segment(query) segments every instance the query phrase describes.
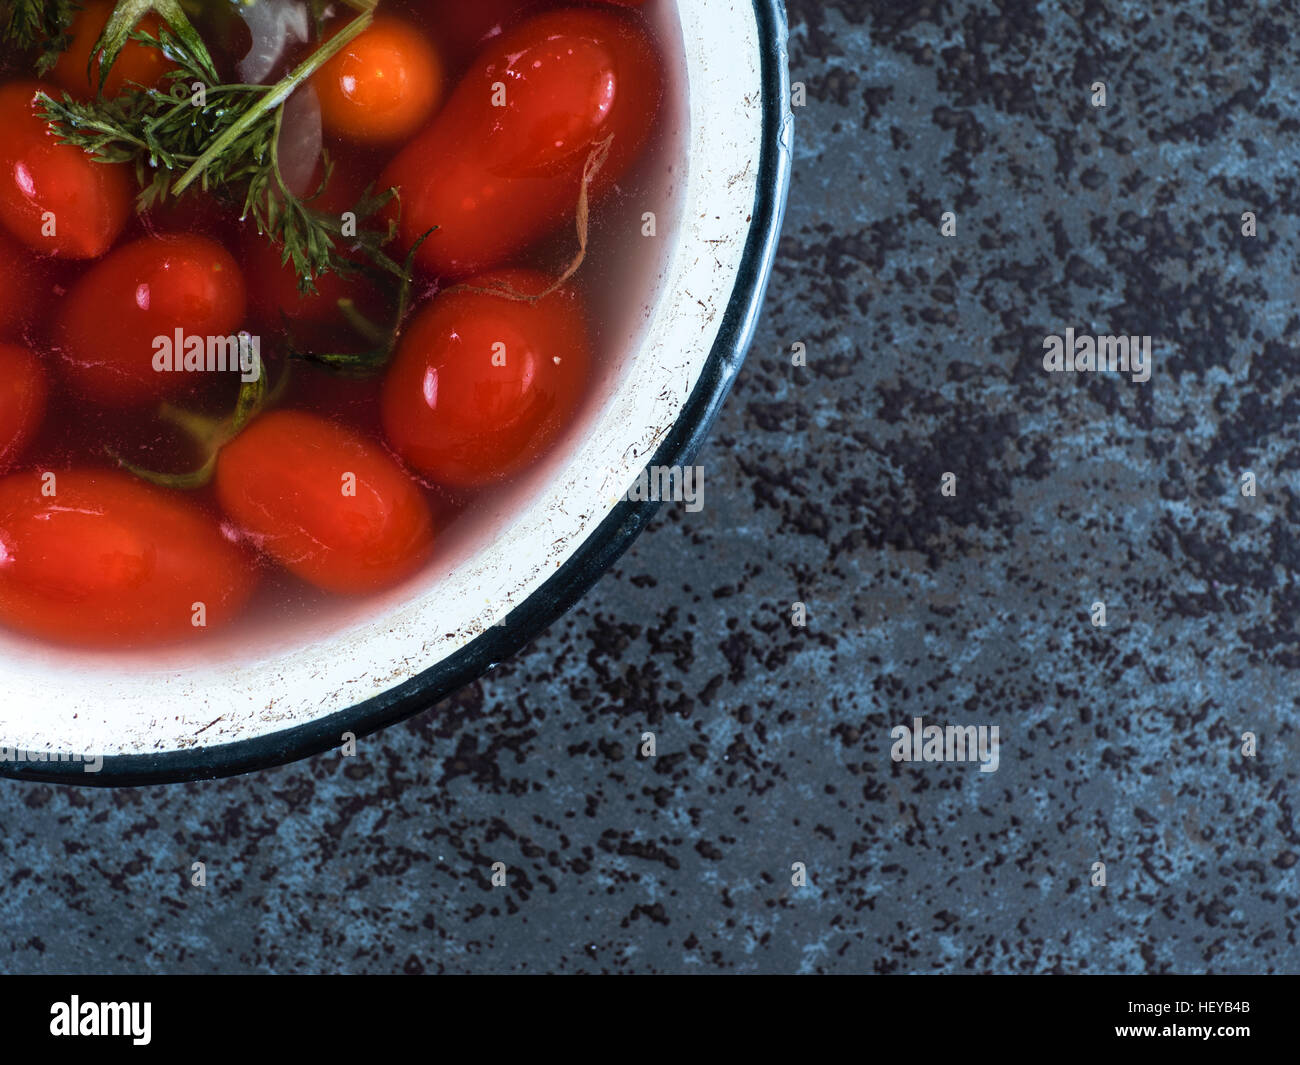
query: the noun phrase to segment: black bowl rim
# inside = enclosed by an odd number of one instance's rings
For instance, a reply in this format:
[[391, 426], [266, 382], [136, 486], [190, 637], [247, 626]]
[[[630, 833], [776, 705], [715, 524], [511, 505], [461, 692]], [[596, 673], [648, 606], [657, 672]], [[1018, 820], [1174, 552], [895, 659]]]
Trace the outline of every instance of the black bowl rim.
[[[658, 509], [658, 504], [621, 501], [560, 568], [499, 624], [422, 673], [380, 695], [316, 721], [234, 743], [149, 754], [105, 756], [101, 771], [88, 773], [83, 762], [0, 762], [0, 777], [82, 786], [139, 786], [221, 778], [285, 764], [341, 747], [344, 733], [353, 733], [358, 739], [427, 709], [516, 653], [576, 603], [629, 547]], [[790, 182], [788, 32], [784, 0], [754, 0], [761, 54], [762, 138], [753, 216], [736, 283], [717, 338], [696, 386], [648, 466], [688, 465], [701, 447], [739, 371], [752, 340], [775, 257]]]

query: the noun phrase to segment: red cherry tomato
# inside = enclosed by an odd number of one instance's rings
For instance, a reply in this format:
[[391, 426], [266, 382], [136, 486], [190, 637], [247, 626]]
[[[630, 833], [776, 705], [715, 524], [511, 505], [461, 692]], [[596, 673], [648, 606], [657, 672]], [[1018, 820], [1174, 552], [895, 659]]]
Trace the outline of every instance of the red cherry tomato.
[[388, 143], [409, 137], [429, 119], [441, 99], [444, 82], [443, 62], [421, 30], [400, 19], [383, 15], [325, 64], [312, 80], [320, 101], [324, 130], [363, 143]]
[[[101, 62], [97, 55], [90, 69], [92, 49], [99, 39], [116, 5], [110, 0], [90, 0], [72, 22], [71, 43], [51, 71], [51, 78], [73, 96], [84, 100], [98, 96]], [[106, 98], [115, 97], [125, 88], [135, 85], [152, 88], [161, 84], [167, 72], [178, 68], [160, 50], [134, 41], [128, 41], [110, 69], [104, 84], [103, 93]], [[151, 12], [143, 18], [136, 28], [157, 38], [163, 25], [162, 18]]]
[[[253, 232], [245, 239], [243, 256], [252, 307], [278, 325], [286, 318], [296, 340], [301, 340], [309, 333], [316, 335], [320, 330], [302, 330], [301, 326], [309, 324], [328, 324], [335, 340], [339, 345], [351, 339], [342, 335], [347, 326], [341, 319], [339, 300], [351, 299], [363, 314], [372, 315], [378, 324], [384, 324], [384, 301], [377, 288], [364, 277], [330, 272], [315, 280], [316, 293], [304, 295], [300, 292], [298, 275], [291, 262], [282, 264], [280, 250]], [[319, 338], [328, 339], [330, 331]]]
[[52, 483], [39, 472], [15, 474], [0, 480], [0, 622], [27, 634], [63, 643], [115, 649], [165, 644], [196, 638], [231, 621], [247, 602], [257, 578], [248, 553], [226, 537], [215, 519], [192, 502], [113, 471], [77, 470], [56, 473]]
[[15, 82], [0, 88], [0, 222], [23, 243], [41, 253], [75, 259], [94, 259], [104, 254], [121, 234], [131, 212], [131, 177], [126, 165], [97, 163], [80, 148], [59, 143], [46, 122], [36, 112], [33, 99], [42, 90], [57, 98], [58, 89], [35, 82]]
[[4, 230], [0, 229], [0, 336], [13, 337], [20, 335], [24, 328], [36, 319], [42, 311], [41, 276], [44, 264], [37, 261], [30, 251], [17, 243]]
[[[281, 249], [253, 231], [245, 231], [243, 260], [252, 308], [272, 327], [279, 327], [287, 320], [294, 343], [308, 351], [336, 351], [359, 350], [366, 345], [354, 336], [339, 310], [339, 300], [350, 299], [364, 316], [379, 326], [387, 324], [391, 313], [388, 301], [376, 285], [365, 276], [330, 272], [316, 279], [316, 293], [303, 296], [300, 291], [298, 274], [291, 263], [281, 263]], [[354, 207], [365, 190], [367, 178], [358, 167], [343, 162], [335, 164], [323, 189], [309, 201], [315, 210], [341, 213]], [[320, 187], [321, 172], [313, 185], [313, 193]]]
[[584, 393], [591, 361], [583, 310], [576, 292], [564, 288], [535, 303], [470, 290], [504, 283], [523, 293], [541, 293], [550, 280], [532, 271], [513, 270], [475, 277], [462, 288], [441, 293], [416, 316], [404, 335], [395, 360], [385, 380], [382, 401], [383, 424], [390, 443], [407, 462], [436, 481], [452, 487], [477, 487], [516, 473], [537, 459], [572, 421]]
[[593, 196], [610, 187], [632, 164], [649, 135], [663, 92], [661, 66], [649, 36], [638, 17], [606, 9], [578, 8], [536, 15], [491, 42], [431, 124], [403, 149], [381, 177], [380, 187], [401, 187], [400, 239], [406, 249], [431, 228], [438, 227], [419, 249], [418, 260], [422, 269], [441, 277], [459, 277], [500, 263], [575, 215], [584, 167], [595, 145], [612, 135], [608, 158], [592, 185]]
[[145, 402], [181, 391], [201, 374], [157, 371], [154, 365], [158, 338], [165, 338], [176, 356], [175, 334], [180, 329], [183, 341], [193, 337], [206, 338], [232, 336], [242, 324], [246, 303], [245, 284], [237, 262], [221, 245], [203, 236], [146, 237], [120, 248], [90, 269], [68, 293], [55, 325], [55, 342], [62, 357], [65, 380], [82, 397], [111, 407]]
[[[416, 0], [404, 6], [414, 8], [415, 18], [427, 21], [438, 41], [444, 44], [453, 54], [462, 55], [473, 51], [488, 37], [511, 27], [523, 13], [539, 6], [539, 0], [433, 0]], [[639, 7], [644, 0], [604, 0], [604, 2], [629, 7]]]
[[419, 486], [386, 451], [351, 430], [313, 414], [282, 409], [260, 417], [222, 451], [218, 463], [215, 489], [224, 512], [249, 532], [264, 551], [296, 575], [328, 591], [351, 594], [375, 590], [392, 585], [413, 573], [427, 558], [433, 539], [433, 519]]
[[0, 472], [4, 472], [19, 455], [38, 430], [45, 412], [47, 395], [47, 384], [45, 371], [37, 357], [27, 348], [11, 344], [0, 344]]

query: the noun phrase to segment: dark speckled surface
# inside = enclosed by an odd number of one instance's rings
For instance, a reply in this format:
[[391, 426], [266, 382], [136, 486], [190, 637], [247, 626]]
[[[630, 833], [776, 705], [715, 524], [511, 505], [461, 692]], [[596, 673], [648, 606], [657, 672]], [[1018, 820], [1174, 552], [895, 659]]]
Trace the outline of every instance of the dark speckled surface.
[[[0, 782], [0, 943], [6, 971], [494, 971], [1271, 972], [1300, 970], [1297, 781], [1300, 351], [1296, 346], [1300, 22], [1295, 3], [1261, 4], [791, 1], [793, 79], [806, 83], [786, 235], [757, 345], [705, 453], [707, 505], [701, 514], [670, 507], [584, 602], [521, 655], [448, 703], [366, 742], [356, 760], [333, 756], [224, 782], [110, 792]], [[1154, 337], [1152, 380], [1043, 373], [1042, 338], [1065, 329]], [[889, 728], [913, 719], [1000, 727], [1001, 768], [891, 763]], [[188, 886], [192, 861], [207, 862], [208, 887]], [[1259, 236], [1241, 237], [1239, 216], [1257, 212]], [[636, 753], [644, 730], [657, 734], [656, 758]], [[1107, 82], [1108, 107], [1090, 106], [1093, 81]], [[958, 236], [940, 237], [939, 216], [956, 212]], [[791, 602], [807, 604], [807, 628], [790, 626]], [[807, 368], [790, 366], [792, 343], [807, 344]], [[1257, 475], [1257, 497], [1239, 494], [1241, 472]], [[1107, 627], [1090, 624], [1092, 602], [1107, 603]], [[1258, 755], [1242, 757], [1242, 732], [1258, 735]], [[492, 862], [506, 863], [507, 886], [491, 887]], [[947, 471], [957, 474], [956, 498], [938, 492]], [[806, 863], [808, 884], [791, 885], [793, 862]], [[1089, 884], [1099, 860], [1108, 885]]]

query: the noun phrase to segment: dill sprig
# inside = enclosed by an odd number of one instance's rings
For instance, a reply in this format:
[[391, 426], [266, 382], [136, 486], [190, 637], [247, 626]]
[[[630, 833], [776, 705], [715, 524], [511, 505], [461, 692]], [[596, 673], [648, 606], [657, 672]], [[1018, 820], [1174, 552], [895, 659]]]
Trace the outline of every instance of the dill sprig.
[[294, 357], [317, 363], [342, 374], [357, 377], [365, 377], [383, 370], [390, 362], [400, 341], [413, 298], [413, 287], [416, 279], [415, 262], [421, 246], [436, 231], [436, 227], [427, 231], [414, 242], [402, 263], [396, 311], [390, 325], [386, 327], [377, 325], [365, 317], [350, 299], [339, 300], [339, 310], [356, 334], [369, 342], [369, 347], [355, 352], [325, 352], [300, 349], [295, 345], [290, 329], [290, 352]]
[[81, 148], [103, 163], [133, 163], [140, 188], [136, 207], [141, 211], [196, 187], [238, 204], [244, 218], [281, 249], [281, 262], [292, 263], [304, 294], [315, 291], [314, 280], [328, 272], [355, 273], [357, 253], [376, 268], [400, 278], [404, 269], [382, 250], [397, 232], [395, 222], [380, 228], [366, 227], [396, 195], [395, 190], [367, 190], [347, 216], [319, 210], [311, 204], [330, 178], [329, 160], [321, 188], [303, 198], [285, 186], [277, 153], [285, 103], [328, 60], [369, 26], [373, 18], [374, 0], [356, 0], [365, 9], [278, 82], [270, 85], [216, 84], [209, 57], [164, 25], [157, 36], [133, 30], [129, 38], [159, 49], [177, 65], [164, 88], [133, 87], [111, 100], [76, 101], [66, 94], [59, 100], [43, 94], [40, 106], [63, 142]]
[[217, 80], [216, 69], [205, 45], [178, 0], [118, 0], [99, 38], [92, 49], [91, 55], [100, 57], [100, 88], [104, 85], [113, 64], [139, 24], [151, 12], [156, 13], [163, 19], [170, 30], [192, 55], [196, 64], [201, 67], [205, 80], [212, 83]]
[[3, 0], [0, 4], [0, 39], [9, 46], [27, 52], [37, 52], [36, 73], [43, 75], [51, 69], [70, 42], [69, 28], [80, 7], [74, 0]]

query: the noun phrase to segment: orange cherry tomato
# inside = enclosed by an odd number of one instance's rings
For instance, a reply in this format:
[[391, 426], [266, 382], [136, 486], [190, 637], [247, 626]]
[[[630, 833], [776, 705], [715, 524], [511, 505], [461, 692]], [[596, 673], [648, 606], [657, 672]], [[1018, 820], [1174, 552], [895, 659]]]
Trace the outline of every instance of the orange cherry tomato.
[[324, 130], [364, 143], [389, 143], [407, 138], [427, 122], [442, 97], [444, 78], [443, 62], [431, 43], [418, 28], [398, 18], [382, 16], [327, 62], [311, 80], [319, 96]]
[[15, 474], [0, 480], [0, 623], [27, 634], [61, 643], [113, 649], [152, 646], [195, 639], [230, 622], [247, 602], [258, 577], [249, 553], [225, 536], [215, 518], [188, 499], [148, 485], [120, 472], [84, 469], [54, 473], [52, 482], [38, 472]]
[[435, 534], [429, 506], [417, 483], [384, 449], [354, 431], [310, 413], [282, 409], [259, 417], [220, 453], [216, 477], [217, 496], [225, 513], [250, 533], [262, 550], [302, 579], [332, 592], [351, 594], [383, 589], [414, 573], [427, 558]]
[[461, 488], [480, 486], [517, 473], [542, 455], [573, 420], [585, 391], [591, 359], [583, 310], [577, 293], [566, 287], [534, 303], [471, 290], [505, 283], [520, 293], [539, 294], [551, 282], [534, 271], [509, 270], [476, 277], [462, 288], [445, 291], [430, 302], [409, 325], [384, 384], [381, 407], [385, 431], [391, 444], [411, 466], [444, 485]]
[[246, 306], [246, 288], [239, 266], [223, 246], [201, 235], [148, 236], [117, 249], [82, 276], [66, 297], [55, 324], [55, 344], [61, 354], [64, 379], [80, 397], [111, 407], [152, 401], [185, 389], [199, 374], [154, 369], [159, 337], [168, 340], [174, 357], [184, 355], [174, 349], [177, 330], [185, 341], [192, 337], [206, 339], [233, 336], [242, 325]]
[[131, 213], [132, 178], [126, 165], [98, 163], [78, 147], [61, 144], [35, 108], [34, 98], [41, 91], [57, 97], [58, 89], [36, 82], [15, 82], [0, 88], [0, 221], [12, 234], [29, 247], [41, 253], [75, 259], [94, 259], [104, 254], [121, 234]]
[[444, 278], [459, 277], [499, 264], [575, 215], [584, 168], [596, 146], [611, 137], [608, 158], [592, 183], [593, 196], [609, 188], [632, 165], [649, 136], [663, 93], [663, 72], [650, 37], [639, 16], [604, 8], [574, 8], [536, 15], [491, 41], [433, 122], [401, 151], [382, 176], [380, 186], [401, 188], [400, 241], [408, 249], [428, 230], [438, 227], [419, 248], [418, 263], [425, 271]]
[[[91, 55], [116, 5], [108, 0], [89, 0], [73, 21], [71, 28], [71, 43], [51, 71], [51, 78], [76, 98], [86, 100], [98, 96], [101, 71], [100, 57], [96, 56], [91, 68]], [[159, 86], [168, 72], [178, 68], [160, 50], [136, 41], [128, 41], [119, 53], [104, 82], [103, 95], [107, 98], [115, 97], [126, 88], [136, 85], [151, 89]], [[150, 13], [143, 18], [136, 28], [157, 38], [164, 22], [156, 13]]]
[[47, 383], [45, 370], [36, 356], [28, 348], [8, 343], [0, 344], [0, 472], [4, 472], [15, 460], [34, 436], [39, 428], [45, 412], [47, 396]]

